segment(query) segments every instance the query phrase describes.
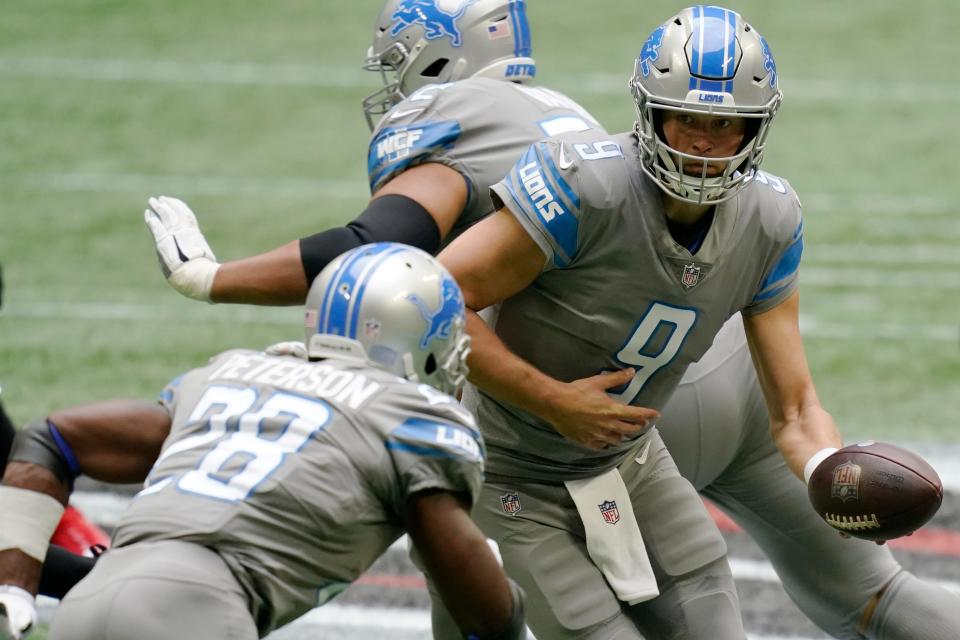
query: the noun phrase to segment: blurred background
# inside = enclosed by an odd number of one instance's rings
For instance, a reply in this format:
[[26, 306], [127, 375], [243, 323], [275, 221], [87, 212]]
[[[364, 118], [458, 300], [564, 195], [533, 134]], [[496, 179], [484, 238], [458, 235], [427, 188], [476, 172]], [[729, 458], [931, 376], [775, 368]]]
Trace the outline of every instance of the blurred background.
[[[299, 0], [200, 2], [181, 0], [4, 0], [0, 34], [0, 253], [6, 287], [0, 319], [0, 381], [4, 405], [18, 424], [66, 405], [117, 396], [154, 397], [169, 379], [229, 346], [258, 347], [299, 336], [300, 310], [208, 305], [180, 298], [161, 277], [141, 215], [148, 195], [176, 195], [191, 204], [219, 260], [244, 257], [352, 218], [365, 206], [367, 129], [358, 103], [379, 86], [379, 77], [361, 70], [380, 1], [310, 2]], [[953, 0], [783, 3], [755, 0], [731, 2], [768, 40], [778, 66], [785, 102], [773, 128], [764, 169], [791, 181], [804, 204], [806, 247], [801, 273], [802, 330], [819, 392], [850, 442], [868, 437], [906, 443], [931, 456], [943, 475], [960, 457], [960, 229], [956, 115], [960, 102], [956, 31], [960, 8]], [[539, 82], [570, 94], [614, 132], [631, 128], [635, 114], [626, 86], [635, 56], [651, 30], [686, 2], [528, 0]]]

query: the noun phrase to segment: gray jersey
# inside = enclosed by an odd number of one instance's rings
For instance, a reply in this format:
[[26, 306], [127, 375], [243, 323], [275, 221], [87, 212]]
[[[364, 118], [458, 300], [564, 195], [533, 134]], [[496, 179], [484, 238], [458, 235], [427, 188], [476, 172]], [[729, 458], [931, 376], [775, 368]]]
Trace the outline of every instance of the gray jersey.
[[446, 84], [430, 85], [419, 89], [393, 108], [380, 122], [371, 140], [368, 155], [368, 169], [371, 191], [375, 192], [388, 181], [411, 166], [435, 161], [452, 168], [463, 176], [468, 186], [468, 203], [445, 241], [449, 242], [465, 229], [493, 211], [489, 188], [509, 171], [515, 161], [530, 144], [547, 136], [570, 131], [603, 130], [593, 117], [571, 99], [557, 92], [541, 87], [533, 87], [487, 78], [477, 77]]
[[[564, 135], [533, 144], [493, 191], [535, 240], [546, 256], [543, 271], [533, 284], [502, 304], [495, 330], [510, 349], [556, 379], [570, 381], [629, 366], [638, 372], [630, 383], [612, 394], [626, 403], [661, 409], [688, 366], [704, 354], [726, 319], [738, 311], [751, 315], [775, 307], [794, 291], [802, 247], [800, 204], [786, 181], [763, 173], [732, 199], [718, 206], [712, 223], [695, 254], [675, 242], [667, 227], [659, 188], [642, 172], [634, 134], [599, 136], [589, 133]], [[543, 480], [593, 475], [615, 464], [632, 443], [595, 451], [566, 439], [540, 419], [482, 394], [478, 413], [489, 449], [488, 474]]]
[[213, 548], [224, 558], [247, 594], [261, 635], [336, 595], [354, 580], [402, 533], [402, 511], [407, 498], [417, 491], [434, 488], [466, 493], [473, 499], [479, 493], [483, 471], [483, 443], [470, 415], [451, 398], [427, 386], [409, 382], [368, 366], [340, 361], [308, 363], [300, 359], [235, 349], [215, 357], [207, 366], [187, 373], [166, 388], [162, 401], [173, 417], [172, 431], [145, 486], [117, 526], [114, 541], [118, 547], [149, 540], [178, 539]]

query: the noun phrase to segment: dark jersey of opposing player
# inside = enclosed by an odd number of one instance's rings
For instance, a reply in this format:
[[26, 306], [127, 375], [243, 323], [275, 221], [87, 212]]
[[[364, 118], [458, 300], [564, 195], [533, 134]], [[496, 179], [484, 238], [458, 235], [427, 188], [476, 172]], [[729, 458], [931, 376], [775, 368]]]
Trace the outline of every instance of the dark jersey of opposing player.
[[[570, 381], [626, 367], [637, 370], [632, 382], [613, 394], [625, 403], [661, 409], [689, 364], [701, 358], [726, 319], [739, 310], [748, 316], [773, 308], [794, 292], [802, 247], [800, 205], [787, 182], [763, 172], [736, 196], [718, 206], [711, 225], [695, 253], [676, 243], [668, 230], [659, 188], [643, 173], [634, 134], [608, 135], [589, 133], [563, 135], [531, 145], [505, 179], [492, 187], [497, 198], [512, 212], [546, 256], [542, 273], [528, 288], [502, 303], [495, 331], [510, 349], [556, 379]], [[631, 442], [597, 452], [568, 440], [540, 419], [482, 394], [478, 413], [488, 448], [487, 474], [551, 481], [593, 475], [616, 464]]]
[[148, 481], [116, 528], [114, 543], [120, 547], [147, 540], [179, 539], [210, 547], [223, 557], [248, 595], [261, 636], [333, 597], [360, 575], [402, 532], [402, 510], [410, 494], [430, 488], [466, 493], [473, 500], [482, 484], [484, 446], [472, 418], [454, 399], [431, 388], [358, 363], [331, 360], [311, 363], [292, 357], [270, 356], [255, 351], [233, 350], [215, 357], [207, 366], [189, 372], [169, 385], [161, 400], [172, 416], [172, 429]]
[[604, 131], [590, 114], [568, 97], [549, 89], [478, 77], [447, 84], [429, 85], [413, 93], [384, 116], [374, 133], [368, 150], [368, 169], [371, 191], [375, 192], [391, 179], [411, 166], [435, 161], [452, 168], [463, 176], [468, 186], [468, 203], [444, 243], [449, 242], [465, 229], [493, 211], [489, 188], [503, 177], [529, 145], [545, 137], [571, 131]]

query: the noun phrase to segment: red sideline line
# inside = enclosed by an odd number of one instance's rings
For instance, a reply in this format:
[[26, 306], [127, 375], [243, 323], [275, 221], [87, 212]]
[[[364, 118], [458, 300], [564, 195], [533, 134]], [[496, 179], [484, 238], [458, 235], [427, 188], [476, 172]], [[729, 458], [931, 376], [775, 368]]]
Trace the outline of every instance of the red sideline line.
[[[926, 527], [919, 530], [910, 536], [896, 539], [886, 542], [892, 548], [918, 553], [956, 557], [960, 559], [960, 532], [938, 527]], [[718, 527], [722, 532], [741, 533], [742, 529], [728, 516], [715, 505], [707, 500], [703, 501]]]

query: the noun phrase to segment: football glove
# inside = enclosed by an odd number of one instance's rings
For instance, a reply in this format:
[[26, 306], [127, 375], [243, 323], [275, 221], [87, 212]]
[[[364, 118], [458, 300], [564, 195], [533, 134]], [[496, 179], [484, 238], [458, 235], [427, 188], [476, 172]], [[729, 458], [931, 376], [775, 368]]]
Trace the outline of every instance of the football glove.
[[184, 296], [210, 302], [210, 295], [215, 275], [220, 266], [213, 252], [199, 228], [195, 215], [186, 203], [174, 197], [161, 196], [148, 199], [148, 207], [144, 213], [144, 220], [154, 239], [161, 270], [171, 286]]
[[0, 640], [20, 640], [31, 630], [38, 620], [34, 597], [22, 588], [10, 585], [0, 585]]
[[292, 356], [303, 359], [307, 359], [307, 350], [305, 344], [300, 341], [287, 341], [271, 345], [265, 349], [265, 354], [273, 356]]

